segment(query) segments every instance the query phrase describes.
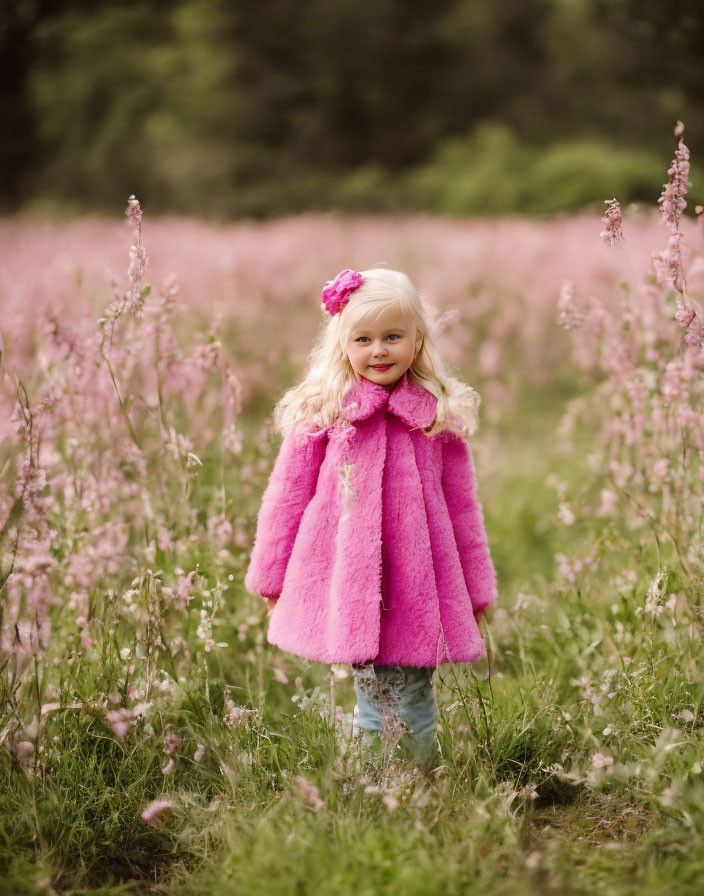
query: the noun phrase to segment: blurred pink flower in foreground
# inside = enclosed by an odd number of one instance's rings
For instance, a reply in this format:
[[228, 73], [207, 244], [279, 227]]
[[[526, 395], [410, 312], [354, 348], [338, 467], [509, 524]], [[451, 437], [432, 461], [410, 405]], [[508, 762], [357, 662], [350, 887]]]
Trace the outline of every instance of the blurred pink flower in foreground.
[[596, 752], [591, 758], [592, 765], [596, 768], [601, 768], [611, 766], [614, 762], [613, 758], [609, 755], [604, 754], [600, 752]]
[[15, 754], [20, 761], [28, 758], [34, 754], [35, 749], [33, 744], [28, 741], [20, 741], [15, 746]]
[[317, 787], [309, 782], [302, 776], [298, 776], [293, 779], [293, 782], [299, 791], [311, 806], [315, 812], [324, 807], [324, 803], [320, 797], [319, 792]]
[[585, 315], [583, 311], [577, 307], [574, 285], [571, 280], [566, 280], [563, 284], [560, 290], [558, 302], [558, 324], [565, 329], [573, 329], [581, 326], [585, 319]]
[[142, 820], [153, 826], [158, 826], [167, 810], [173, 808], [174, 804], [170, 799], [156, 799], [149, 803], [149, 805], [142, 811], [141, 816]]
[[123, 741], [134, 719], [134, 713], [131, 709], [123, 708], [117, 709], [106, 712], [106, 719], [110, 727], [119, 740]]

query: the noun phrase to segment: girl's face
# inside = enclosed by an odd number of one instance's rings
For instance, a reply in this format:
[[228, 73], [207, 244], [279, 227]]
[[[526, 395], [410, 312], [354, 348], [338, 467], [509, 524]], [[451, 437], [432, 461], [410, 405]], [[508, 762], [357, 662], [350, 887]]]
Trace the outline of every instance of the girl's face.
[[351, 365], [356, 374], [380, 385], [390, 386], [397, 382], [409, 368], [414, 358], [416, 347], [416, 328], [414, 323], [407, 320], [397, 311], [387, 310], [375, 320], [374, 315], [370, 315], [351, 328], [345, 348]]

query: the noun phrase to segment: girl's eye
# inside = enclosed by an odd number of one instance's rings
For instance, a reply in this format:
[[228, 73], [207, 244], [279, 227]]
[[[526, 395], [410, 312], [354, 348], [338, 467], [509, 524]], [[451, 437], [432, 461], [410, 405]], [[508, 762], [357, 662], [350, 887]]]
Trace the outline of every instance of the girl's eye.
[[[389, 334], [389, 338], [395, 337], [392, 341], [396, 341], [401, 337], [397, 334]], [[368, 338], [369, 337], [361, 336], [356, 339], [357, 342]]]

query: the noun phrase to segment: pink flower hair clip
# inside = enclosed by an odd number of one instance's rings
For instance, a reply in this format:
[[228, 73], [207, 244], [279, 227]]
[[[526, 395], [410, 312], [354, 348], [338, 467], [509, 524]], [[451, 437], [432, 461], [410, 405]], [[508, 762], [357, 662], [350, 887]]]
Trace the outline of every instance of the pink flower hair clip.
[[322, 299], [321, 308], [333, 316], [341, 311], [349, 301], [350, 294], [364, 283], [364, 277], [358, 272], [351, 269], [345, 269], [336, 275], [333, 281], [328, 281], [322, 291]]

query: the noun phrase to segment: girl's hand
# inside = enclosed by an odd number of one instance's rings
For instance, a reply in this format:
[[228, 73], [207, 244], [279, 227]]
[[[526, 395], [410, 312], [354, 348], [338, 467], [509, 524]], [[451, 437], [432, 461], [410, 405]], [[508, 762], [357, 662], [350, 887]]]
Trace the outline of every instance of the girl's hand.
[[270, 616], [276, 603], [276, 598], [265, 597], [267, 608], [267, 614]]

